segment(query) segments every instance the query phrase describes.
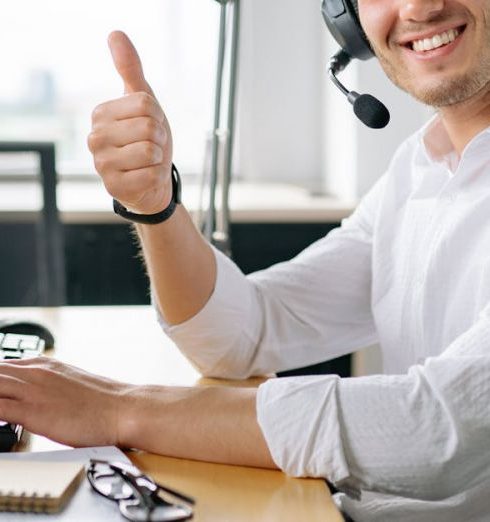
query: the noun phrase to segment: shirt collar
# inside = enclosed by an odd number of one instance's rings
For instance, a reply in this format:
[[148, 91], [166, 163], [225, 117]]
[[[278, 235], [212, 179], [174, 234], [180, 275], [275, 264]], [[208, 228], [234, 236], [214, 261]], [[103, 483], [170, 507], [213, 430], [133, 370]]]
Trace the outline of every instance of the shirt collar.
[[[451, 172], [455, 172], [460, 162], [460, 159], [448, 135], [440, 115], [436, 114], [424, 126], [420, 131], [420, 143], [429, 162], [434, 163], [443, 163]], [[487, 127], [473, 138], [467, 145], [462, 153], [461, 157], [466, 156], [480, 143], [486, 143], [487, 150], [489, 148], [490, 134], [490, 127]]]

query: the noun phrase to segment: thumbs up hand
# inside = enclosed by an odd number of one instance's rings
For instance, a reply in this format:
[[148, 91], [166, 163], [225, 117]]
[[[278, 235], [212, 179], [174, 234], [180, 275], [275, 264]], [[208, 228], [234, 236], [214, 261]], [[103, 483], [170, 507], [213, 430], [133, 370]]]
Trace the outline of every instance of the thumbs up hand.
[[92, 130], [88, 138], [88, 146], [93, 155], [95, 167], [101, 177], [108, 192], [131, 211], [143, 214], [151, 214], [159, 212], [169, 205], [172, 195], [171, 171], [172, 157], [172, 140], [171, 131], [165, 115], [144, 76], [142, 65], [136, 50], [130, 40], [123, 32], [115, 31], [109, 37], [109, 45], [116, 69], [123, 81], [125, 96], [102, 104], [96, 107], [92, 116]]

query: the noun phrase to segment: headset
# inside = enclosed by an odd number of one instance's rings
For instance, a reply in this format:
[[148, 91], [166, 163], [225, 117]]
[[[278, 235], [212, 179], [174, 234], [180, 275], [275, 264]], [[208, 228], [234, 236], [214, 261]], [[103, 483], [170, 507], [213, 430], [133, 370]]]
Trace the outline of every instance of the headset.
[[323, 0], [321, 8], [323, 17], [330, 32], [341, 48], [331, 59], [328, 68], [330, 78], [346, 97], [353, 106], [354, 113], [363, 123], [372, 128], [383, 128], [388, 124], [390, 117], [389, 111], [380, 101], [368, 94], [362, 94], [346, 89], [335, 75], [340, 72], [354, 59], [367, 60], [375, 55], [360, 23], [357, 0]]

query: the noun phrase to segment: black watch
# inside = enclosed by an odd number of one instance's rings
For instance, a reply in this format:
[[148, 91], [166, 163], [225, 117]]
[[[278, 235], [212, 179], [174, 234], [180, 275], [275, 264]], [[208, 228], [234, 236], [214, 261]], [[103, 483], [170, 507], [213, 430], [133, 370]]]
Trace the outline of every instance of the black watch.
[[113, 199], [113, 208], [115, 213], [128, 220], [133, 222], [145, 224], [156, 224], [164, 222], [172, 216], [176, 208], [177, 204], [181, 204], [181, 179], [178, 170], [172, 162], [172, 198], [168, 206], [163, 210], [154, 214], [142, 214], [134, 213], [125, 208], [118, 200]]

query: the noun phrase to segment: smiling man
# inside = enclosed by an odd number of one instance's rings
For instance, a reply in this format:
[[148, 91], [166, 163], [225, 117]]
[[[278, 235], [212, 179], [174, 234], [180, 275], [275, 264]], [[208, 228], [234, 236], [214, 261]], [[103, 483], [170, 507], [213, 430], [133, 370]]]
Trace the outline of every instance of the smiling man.
[[384, 10], [382, 16], [379, 10], [371, 9], [371, 2], [367, 1], [365, 10], [362, 6], [362, 22], [369, 34], [371, 43], [386, 73], [394, 83], [428, 105], [439, 107], [446, 107], [466, 101], [487, 86], [490, 72], [490, 6], [484, 2], [463, 3], [453, 2], [408, 2], [399, 8], [394, 7]]
[[115, 65], [124, 82], [126, 96], [100, 105], [95, 111], [89, 145], [106, 188], [119, 203], [118, 211], [136, 223], [152, 284], [154, 302], [166, 331], [204, 375], [239, 378], [313, 364], [379, 341], [383, 354], [385, 375], [347, 379], [324, 376], [269, 380], [256, 391], [248, 389], [135, 386], [108, 381], [54, 361], [42, 359], [0, 365], [0, 418], [25, 425], [27, 429], [73, 445], [116, 444], [176, 456], [220, 462], [279, 468], [295, 476], [325, 477], [341, 491], [337, 496], [343, 511], [357, 521], [483, 521], [489, 519], [490, 454], [490, 178], [490, 3], [486, 0], [360, 0], [361, 22], [389, 78], [412, 95], [439, 110], [431, 121], [399, 147], [388, 170], [343, 225], [290, 261], [247, 277], [203, 240], [178, 198], [178, 177], [172, 169], [172, 138], [166, 117], [145, 79], [137, 53], [125, 34], [113, 33], [109, 41]]

